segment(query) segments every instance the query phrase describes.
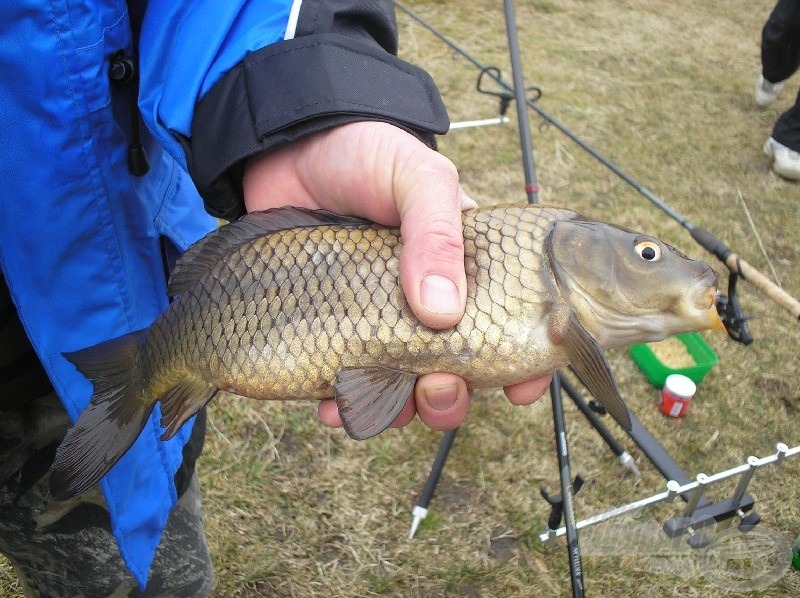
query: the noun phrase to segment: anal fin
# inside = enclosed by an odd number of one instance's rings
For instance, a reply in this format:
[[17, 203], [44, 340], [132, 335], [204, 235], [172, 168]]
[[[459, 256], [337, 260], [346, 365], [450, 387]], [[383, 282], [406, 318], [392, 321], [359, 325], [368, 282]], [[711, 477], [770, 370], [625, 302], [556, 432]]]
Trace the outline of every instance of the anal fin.
[[164, 393], [159, 399], [161, 406], [161, 424], [166, 430], [161, 437], [162, 440], [168, 440], [173, 437], [180, 427], [212, 399], [219, 390], [215, 385], [196, 377], [186, 376]]
[[557, 337], [556, 342], [563, 346], [576, 373], [592, 394], [625, 431], [630, 431], [632, 424], [629, 412], [622, 397], [602, 348], [582, 325], [571, 310], [567, 313], [566, 308], [554, 318], [557, 330], [551, 325], [551, 337]]
[[334, 386], [335, 398], [344, 427], [349, 436], [357, 440], [363, 440], [381, 433], [397, 418], [411, 396], [417, 377], [416, 373], [380, 366], [371, 366], [362, 368], [344, 368], [339, 371]]

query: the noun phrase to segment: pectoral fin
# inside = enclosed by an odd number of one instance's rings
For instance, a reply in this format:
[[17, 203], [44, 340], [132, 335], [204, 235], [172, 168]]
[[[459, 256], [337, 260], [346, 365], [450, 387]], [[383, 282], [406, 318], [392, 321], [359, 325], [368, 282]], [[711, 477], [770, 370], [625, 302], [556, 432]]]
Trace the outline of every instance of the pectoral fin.
[[362, 368], [345, 368], [339, 371], [334, 386], [335, 398], [344, 427], [349, 436], [357, 440], [363, 440], [381, 433], [395, 420], [406, 404], [413, 390], [417, 377], [415, 373], [379, 366], [373, 366]]
[[603, 350], [597, 342], [581, 324], [573, 312], [565, 309], [551, 320], [551, 338], [558, 344], [564, 347], [571, 364], [582, 381], [593, 395], [623, 429], [629, 432], [632, 426], [629, 411], [622, 398]]

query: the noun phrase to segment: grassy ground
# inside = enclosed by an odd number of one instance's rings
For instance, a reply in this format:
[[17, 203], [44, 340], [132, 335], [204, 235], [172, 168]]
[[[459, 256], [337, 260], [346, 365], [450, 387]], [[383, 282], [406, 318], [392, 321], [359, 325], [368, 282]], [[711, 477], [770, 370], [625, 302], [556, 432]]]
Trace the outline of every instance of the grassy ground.
[[[429, 514], [412, 543], [406, 539], [414, 503], [442, 437], [417, 423], [359, 444], [314, 423], [309, 404], [262, 404], [230, 397], [211, 407], [207, 449], [199, 468], [205, 499], [208, 538], [219, 577], [217, 596], [558, 596], [571, 594], [564, 540], [549, 548], [538, 542], [550, 509], [539, 495], [539, 486], [559, 487], [550, 408], [547, 399], [530, 408], [513, 408], [495, 392], [480, 392], [455, 444]], [[777, 115], [795, 99], [796, 79], [776, 106], [762, 111], [752, 104], [752, 85], [759, 68], [759, 34], [772, 0], [731, 0], [722, 9], [689, 0], [519, 1], [516, 5], [527, 82], [543, 88], [539, 105], [696, 225], [706, 228], [795, 296], [800, 296], [800, 187], [774, 175], [760, 149]], [[717, 472], [774, 452], [776, 442], [800, 445], [800, 331], [796, 320], [744, 283], [739, 288], [755, 342], [746, 348], [719, 335], [705, 335], [721, 360], [701, 385], [686, 419], [667, 419], [657, 411], [657, 394], [623, 350], [608, 355], [630, 407], [690, 475]], [[585, 579], [589, 596], [728, 595], [735, 580], [755, 588], [758, 596], [800, 595], [800, 575], [783, 569], [789, 545], [800, 532], [800, 505], [797, 487], [800, 459], [759, 471], [750, 488], [763, 522], [749, 541], [725, 536], [706, 553], [691, 553], [681, 544], [665, 548], [658, 532], [638, 544], [633, 530], [651, 530], [682, 511], [682, 502], [650, 508], [629, 519], [599, 525], [583, 535]], [[656, 234], [691, 255], [721, 266], [692, 241], [686, 231], [559, 132], [532, 115], [533, 141], [542, 202], [567, 206], [590, 216]], [[633, 443], [610, 423], [643, 472], [640, 480], [627, 473], [570, 403], [566, 406], [573, 470], [589, 480], [575, 500], [579, 519], [663, 491], [666, 483]], [[517, 131], [514, 122], [502, 127], [455, 131], [442, 140], [440, 149], [458, 165], [466, 190], [480, 202], [525, 201]], [[440, 86], [453, 121], [495, 116], [498, 102], [474, 92], [475, 68], [400, 13], [402, 56], [430, 70]], [[510, 82], [502, 4], [499, 0], [439, 1], [409, 2], [410, 7], [485, 63], [498, 66]], [[9, 569], [0, 564], [0, 595], [19, 594]], [[708, 492], [713, 500], [728, 497], [733, 487], [727, 483]]]

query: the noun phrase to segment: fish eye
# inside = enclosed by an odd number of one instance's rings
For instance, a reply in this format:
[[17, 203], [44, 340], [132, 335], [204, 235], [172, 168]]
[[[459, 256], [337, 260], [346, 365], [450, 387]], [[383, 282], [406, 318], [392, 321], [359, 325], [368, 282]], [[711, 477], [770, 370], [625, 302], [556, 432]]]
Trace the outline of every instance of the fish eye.
[[662, 256], [662, 249], [658, 244], [652, 241], [640, 241], [634, 247], [636, 253], [643, 259], [647, 261], [654, 262], [660, 260]]

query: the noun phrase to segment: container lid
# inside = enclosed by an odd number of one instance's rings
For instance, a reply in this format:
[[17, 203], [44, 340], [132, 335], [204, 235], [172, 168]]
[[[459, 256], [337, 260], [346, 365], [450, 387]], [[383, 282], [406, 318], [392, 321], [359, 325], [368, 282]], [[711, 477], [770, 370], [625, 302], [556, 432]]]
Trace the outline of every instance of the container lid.
[[679, 374], [672, 374], [666, 377], [664, 386], [665, 390], [678, 397], [685, 398], [692, 398], [696, 391], [696, 385], [694, 381], [685, 375]]

